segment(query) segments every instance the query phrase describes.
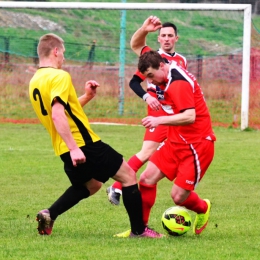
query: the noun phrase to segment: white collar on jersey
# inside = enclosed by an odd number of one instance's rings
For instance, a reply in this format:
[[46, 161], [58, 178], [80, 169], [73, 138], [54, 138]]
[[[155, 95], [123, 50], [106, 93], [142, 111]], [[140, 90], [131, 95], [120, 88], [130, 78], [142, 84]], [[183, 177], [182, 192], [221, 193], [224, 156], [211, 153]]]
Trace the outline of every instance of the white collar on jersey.
[[164, 54], [168, 56], [174, 57], [176, 53], [177, 52], [170, 53], [164, 52], [160, 47], [158, 50], [158, 53], [161, 54], [159, 55]]

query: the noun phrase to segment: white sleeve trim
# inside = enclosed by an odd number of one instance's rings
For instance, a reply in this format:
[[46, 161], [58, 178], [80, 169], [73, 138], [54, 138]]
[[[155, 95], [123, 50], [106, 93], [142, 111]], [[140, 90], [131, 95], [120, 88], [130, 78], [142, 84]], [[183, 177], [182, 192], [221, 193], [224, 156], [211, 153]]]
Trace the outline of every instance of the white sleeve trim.
[[146, 100], [150, 95], [151, 94], [147, 93], [145, 94], [144, 94], [142, 98], [143, 98], [144, 101], [146, 101]]

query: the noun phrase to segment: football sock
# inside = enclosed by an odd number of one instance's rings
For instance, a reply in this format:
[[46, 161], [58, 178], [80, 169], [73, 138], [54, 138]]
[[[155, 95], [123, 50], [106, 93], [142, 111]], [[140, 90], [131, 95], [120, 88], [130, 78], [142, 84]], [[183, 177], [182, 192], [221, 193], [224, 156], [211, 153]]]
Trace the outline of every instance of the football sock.
[[[139, 158], [135, 155], [131, 157], [128, 161], [129, 166], [136, 172], [142, 167], [143, 163], [143, 162], [139, 160]], [[117, 189], [122, 190], [122, 185], [121, 183], [116, 181], [112, 186], [113, 188]]]
[[150, 185], [149, 185], [139, 182], [139, 187], [141, 194], [142, 199], [143, 217], [144, 224], [147, 225], [148, 223], [151, 210], [154, 204], [156, 199], [157, 185], [158, 184]]
[[144, 232], [145, 226], [143, 223], [142, 212], [142, 204], [141, 195], [137, 184], [126, 187], [122, 187], [122, 196], [124, 205], [128, 214], [130, 220], [131, 228], [132, 233], [137, 234], [135, 235], [141, 234]]
[[129, 166], [135, 171], [135, 173], [141, 168], [144, 163], [135, 155], [133, 155], [128, 161]]
[[197, 214], [206, 213], [208, 206], [206, 202], [204, 200], [200, 199], [198, 195], [193, 191], [191, 191], [189, 196], [188, 197], [184, 202], [179, 205], [182, 206], [183, 206], [190, 210], [191, 210], [197, 213]]
[[116, 181], [115, 181], [112, 186], [113, 188], [117, 189], [122, 190], [122, 184], [120, 182]]
[[88, 189], [82, 186], [83, 187], [76, 187], [72, 186], [68, 188], [58, 200], [49, 208], [50, 214], [51, 219], [54, 220], [60, 215], [66, 211], [71, 208], [75, 205], [81, 200], [86, 198], [90, 196], [90, 193]]

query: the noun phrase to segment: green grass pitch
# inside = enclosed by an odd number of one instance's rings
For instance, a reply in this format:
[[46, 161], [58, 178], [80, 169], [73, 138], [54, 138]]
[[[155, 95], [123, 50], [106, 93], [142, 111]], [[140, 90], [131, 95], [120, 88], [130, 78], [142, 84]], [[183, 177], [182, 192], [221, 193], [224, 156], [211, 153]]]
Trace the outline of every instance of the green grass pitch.
[[[250, 260], [259, 259], [260, 245], [259, 235], [260, 231], [259, 225], [260, 221], [259, 209], [260, 203], [260, 162], [259, 158], [260, 136], [259, 131], [246, 131], [242, 132], [236, 129], [218, 128], [214, 129], [218, 139], [216, 143], [215, 158], [204, 178], [196, 190], [202, 198], [211, 199], [212, 207], [210, 219], [207, 229], [199, 236], [192, 235], [192, 228], [183, 236], [157, 240], [151, 239], [127, 239], [113, 238], [113, 234], [129, 229], [128, 217], [122, 204], [118, 207], [113, 206], [108, 203], [105, 190], [113, 181], [108, 181], [96, 195], [83, 201], [57, 219], [52, 236], [41, 236], [37, 235], [35, 216], [38, 211], [49, 206], [69, 186], [69, 182], [64, 172], [61, 160], [54, 155], [49, 137], [45, 129], [40, 125], [18, 124], [0, 124], [0, 196], [1, 200], [0, 215], [0, 259], [8, 260], [12, 259], [17, 260], [24, 259], [79, 260], [140, 259], [144, 260], [161, 259], [200, 260], [233, 259]], [[127, 159], [141, 149], [144, 128], [137, 126], [92, 125], [93, 129], [101, 136], [102, 140], [110, 144], [124, 155]], [[172, 183], [163, 179], [158, 185], [158, 193], [156, 203], [151, 213], [150, 226], [160, 232], [164, 232], [161, 223], [161, 216], [163, 211], [173, 205], [170, 195]], [[192, 221], [196, 215], [191, 213]]]

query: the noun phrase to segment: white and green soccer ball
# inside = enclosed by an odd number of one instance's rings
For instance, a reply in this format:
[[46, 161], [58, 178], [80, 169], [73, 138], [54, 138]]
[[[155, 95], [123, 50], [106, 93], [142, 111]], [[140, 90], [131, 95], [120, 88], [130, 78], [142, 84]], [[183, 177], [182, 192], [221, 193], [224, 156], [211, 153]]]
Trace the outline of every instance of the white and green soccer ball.
[[179, 206], [175, 206], [170, 208], [169, 208], [163, 213], [162, 218], [162, 225], [169, 235], [176, 236], [180, 236], [184, 234], [190, 229], [191, 225], [191, 217], [187, 209], [183, 207]]

